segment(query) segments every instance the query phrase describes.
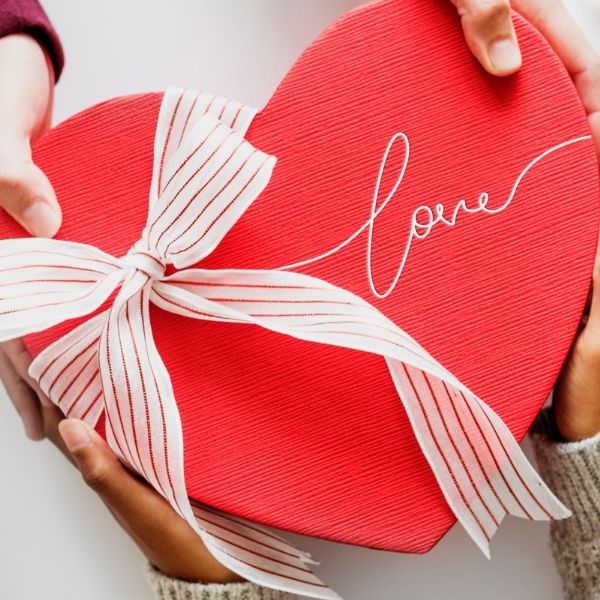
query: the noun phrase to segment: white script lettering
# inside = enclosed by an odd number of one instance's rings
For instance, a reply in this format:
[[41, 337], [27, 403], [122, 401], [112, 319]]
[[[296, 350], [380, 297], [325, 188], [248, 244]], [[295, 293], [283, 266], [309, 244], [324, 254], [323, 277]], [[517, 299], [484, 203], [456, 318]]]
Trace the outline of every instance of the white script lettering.
[[[503, 203], [496, 207], [489, 207], [489, 195], [486, 191], [480, 194], [474, 206], [468, 206], [466, 199], [460, 199], [451, 211], [447, 211], [443, 203], [438, 203], [431, 207], [427, 205], [420, 205], [412, 213], [408, 235], [395, 276], [385, 291], [378, 290], [374, 281], [372, 262], [375, 223], [395, 196], [406, 174], [410, 158], [410, 143], [406, 134], [398, 131], [389, 141], [381, 162], [371, 203], [370, 215], [367, 221], [347, 239], [330, 250], [312, 258], [282, 267], [279, 270], [290, 270], [305, 266], [332, 256], [354, 241], [358, 236], [366, 230], [368, 235], [366, 256], [367, 272], [370, 288], [374, 296], [380, 299], [387, 298], [397, 286], [405, 268], [411, 248], [415, 240], [425, 240], [432, 232], [437, 225], [444, 225], [448, 227], [456, 227], [460, 213], [495, 215], [507, 209], [514, 200], [520, 184], [529, 171], [545, 158], [562, 149], [580, 142], [591, 140], [591, 135], [578, 137], [559, 144], [545, 151], [529, 163], [517, 177], [509, 195]], [[399, 140], [404, 145], [404, 159], [397, 178], [391, 190], [382, 203], [378, 206], [382, 182], [391, 151]]]

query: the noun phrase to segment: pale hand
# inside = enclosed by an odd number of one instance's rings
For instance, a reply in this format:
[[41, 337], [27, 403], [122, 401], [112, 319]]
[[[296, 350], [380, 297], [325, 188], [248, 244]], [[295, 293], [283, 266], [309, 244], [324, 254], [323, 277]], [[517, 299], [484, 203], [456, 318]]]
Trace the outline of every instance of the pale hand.
[[[82, 422], [68, 419], [44, 397], [37, 385], [27, 374], [31, 359], [22, 339], [0, 344], [0, 377], [21, 418], [28, 436], [33, 440], [49, 439], [79, 468], [85, 481], [96, 491], [123, 528], [134, 540], [151, 563], [167, 575], [190, 581], [219, 582], [241, 581], [239, 577], [216, 561], [190, 526], [174, 512], [166, 500], [122, 466], [101, 437]], [[52, 187], [46, 176], [32, 161], [31, 145], [50, 127], [54, 85], [54, 72], [50, 59], [38, 43], [29, 35], [17, 34], [0, 38], [0, 205], [33, 236], [48, 237], [54, 236], [61, 224], [61, 212]]]

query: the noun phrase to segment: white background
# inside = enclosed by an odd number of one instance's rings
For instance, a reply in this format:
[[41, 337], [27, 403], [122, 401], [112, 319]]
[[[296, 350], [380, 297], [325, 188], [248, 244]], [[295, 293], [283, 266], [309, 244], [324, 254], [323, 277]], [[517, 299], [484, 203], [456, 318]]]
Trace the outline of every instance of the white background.
[[[359, 4], [361, 0], [105, 0], [101, 2], [76, 2], [72, 0], [45, 0], [45, 6], [63, 40], [68, 63], [56, 94], [56, 122], [104, 98], [120, 94], [161, 89], [173, 84], [198, 88], [260, 106], [266, 103], [273, 89], [305, 45], [338, 15]], [[0, 391], [0, 600], [69, 600], [79, 598], [90, 600], [140, 600], [152, 598], [140, 569], [144, 558], [120, 530], [99, 500], [83, 486], [78, 475], [47, 442], [35, 444], [27, 441], [9, 402]], [[508, 518], [492, 545], [492, 562], [488, 562], [457, 527], [427, 556], [412, 556], [373, 551], [286, 534], [322, 562], [317, 572], [347, 600], [419, 599], [560, 600], [560, 585], [547, 545], [547, 526]], [[590, 38], [600, 47], [600, 0], [571, 0], [570, 7]]]

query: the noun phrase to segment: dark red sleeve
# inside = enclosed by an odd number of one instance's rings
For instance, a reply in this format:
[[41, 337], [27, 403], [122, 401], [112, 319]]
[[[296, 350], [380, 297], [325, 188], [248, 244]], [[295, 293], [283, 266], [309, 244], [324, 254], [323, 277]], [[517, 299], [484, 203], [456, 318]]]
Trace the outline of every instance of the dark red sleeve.
[[46, 49], [53, 63], [56, 81], [58, 79], [64, 65], [64, 55], [60, 40], [38, 0], [0, 0], [0, 37], [15, 33], [25, 32], [36, 38]]

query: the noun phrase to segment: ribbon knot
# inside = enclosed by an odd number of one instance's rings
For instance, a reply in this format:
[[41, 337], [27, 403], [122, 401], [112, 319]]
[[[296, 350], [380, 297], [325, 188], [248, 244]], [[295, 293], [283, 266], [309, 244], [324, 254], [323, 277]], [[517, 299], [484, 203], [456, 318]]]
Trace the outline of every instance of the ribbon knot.
[[[212, 252], [268, 184], [276, 159], [252, 147], [244, 137], [256, 110], [235, 102], [188, 90], [170, 89], [164, 96], [156, 131], [153, 174], [147, 223], [141, 240], [120, 260], [88, 245], [56, 240], [25, 239], [0, 241], [0, 341], [27, 335], [73, 318], [94, 315], [43, 351], [33, 362], [29, 371], [50, 399], [68, 416], [84, 419], [93, 426], [105, 410], [107, 441], [120, 459], [146, 479], [197, 532], [218, 561], [249, 580], [278, 589], [325, 599], [340, 598], [305, 567], [311, 557], [255, 524], [189, 503], [185, 484], [181, 422], [170, 378], [153, 340], [149, 304], [188, 318], [251, 324], [308, 342], [332, 345], [383, 356], [421, 448], [452, 511], [487, 556], [490, 539], [506, 514], [541, 520], [566, 517], [570, 514], [534, 471], [501, 418], [425, 350], [418, 342], [360, 297], [320, 279], [285, 270], [204, 270], [190, 267]], [[97, 312], [120, 285], [121, 289], [108, 309]], [[165, 277], [166, 264], [173, 264], [178, 271]]]
[[166, 264], [157, 257], [156, 254], [152, 253], [147, 249], [142, 249], [142, 243], [138, 243], [130, 249], [130, 250], [121, 260], [125, 268], [133, 268], [139, 270], [153, 280], [161, 279], [165, 275]]

